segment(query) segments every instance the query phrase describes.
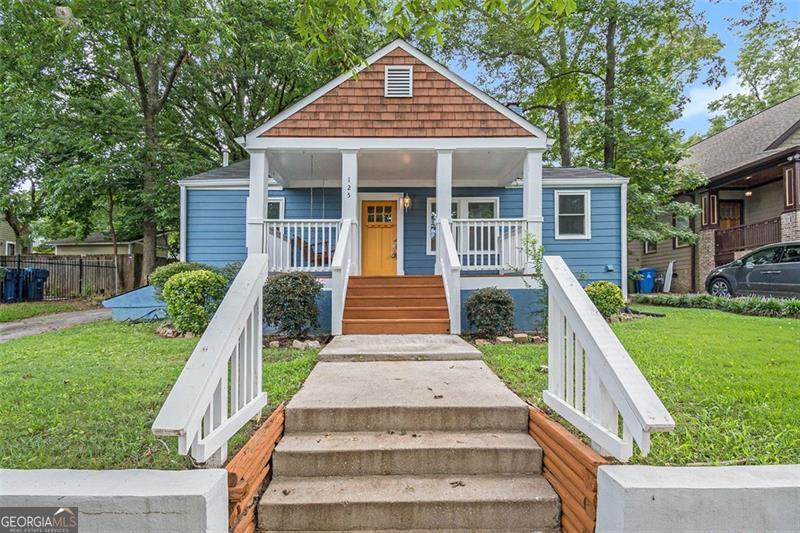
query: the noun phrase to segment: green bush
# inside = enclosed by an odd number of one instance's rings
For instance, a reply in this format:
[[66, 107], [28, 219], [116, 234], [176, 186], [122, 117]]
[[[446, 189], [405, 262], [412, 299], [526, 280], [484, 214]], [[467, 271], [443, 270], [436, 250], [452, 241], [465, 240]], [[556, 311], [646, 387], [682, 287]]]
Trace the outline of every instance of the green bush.
[[216, 269], [217, 272], [224, 277], [225, 277], [229, 285], [230, 285], [238, 274], [244, 264], [240, 261], [236, 261], [227, 264], [224, 266]]
[[503, 335], [512, 331], [514, 323], [514, 301], [508, 291], [496, 288], [483, 288], [474, 291], [465, 302], [465, 311], [467, 322], [476, 328], [481, 335], [490, 336]]
[[632, 298], [636, 303], [685, 308], [701, 308], [719, 310], [738, 314], [775, 317], [800, 318], [800, 299], [782, 299], [751, 296], [730, 298], [714, 296], [707, 294], [655, 294], [651, 295], [638, 295]]
[[162, 291], [167, 281], [176, 274], [183, 272], [202, 270], [212, 270], [212, 268], [201, 263], [191, 262], [173, 262], [157, 268], [149, 275], [148, 282], [154, 287], [156, 297], [161, 298]]
[[198, 334], [203, 332], [225, 294], [227, 289], [227, 280], [219, 274], [208, 270], [194, 270], [175, 274], [168, 279], [163, 288], [162, 295], [167, 307], [167, 312], [174, 326], [180, 331]]
[[591, 300], [603, 316], [607, 318], [619, 312], [625, 306], [625, 301], [621, 289], [614, 283], [607, 281], [595, 281], [586, 286], [585, 291]]
[[282, 332], [295, 337], [300, 336], [312, 327], [318, 326], [319, 312], [316, 300], [322, 289], [322, 284], [310, 274], [301, 272], [291, 272], [277, 275], [269, 278], [265, 284], [263, 294], [264, 321], [268, 324], [276, 327]]

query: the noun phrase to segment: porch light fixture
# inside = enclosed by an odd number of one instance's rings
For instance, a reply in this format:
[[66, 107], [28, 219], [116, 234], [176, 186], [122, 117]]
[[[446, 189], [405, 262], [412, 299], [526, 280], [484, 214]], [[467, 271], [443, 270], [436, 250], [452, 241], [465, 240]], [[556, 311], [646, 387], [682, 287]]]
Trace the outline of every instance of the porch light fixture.
[[752, 197], [753, 193], [751, 190], [747, 190], [749, 191], [745, 191], [744, 196], [747, 197]]
[[407, 211], [412, 205], [412, 200], [410, 196], [406, 193], [404, 193], [404, 195], [402, 199], [402, 204], [405, 211]]

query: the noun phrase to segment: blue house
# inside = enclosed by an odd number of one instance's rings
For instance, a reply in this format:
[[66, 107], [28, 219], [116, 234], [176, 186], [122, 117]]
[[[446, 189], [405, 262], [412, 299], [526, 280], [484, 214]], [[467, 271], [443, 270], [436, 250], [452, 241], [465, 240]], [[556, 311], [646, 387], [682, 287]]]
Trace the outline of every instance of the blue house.
[[250, 159], [181, 180], [181, 259], [220, 266], [245, 259], [249, 253], [267, 253], [270, 273], [305, 270], [321, 277], [325, 288], [322, 306], [323, 328], [335, 333], [459, 333], [466, 329], [462, 306], [471, 291], [485, 286], [508, 289], [516, 302], [516, 328], [533, 329], [539, 288], [529, 277], [533, 267], [524, 244], [532, 239], [544, 245], [545, 253], [562, 256], [575, 274], [586, 281], [609, 280], [626, 289], [626, 178], [587, 168], [542, 168], [542, 153], [551, 143], [543, 131], [400, 39], [374, 53], [357, 73], [348, 72], [321, 87], [239, 140]]

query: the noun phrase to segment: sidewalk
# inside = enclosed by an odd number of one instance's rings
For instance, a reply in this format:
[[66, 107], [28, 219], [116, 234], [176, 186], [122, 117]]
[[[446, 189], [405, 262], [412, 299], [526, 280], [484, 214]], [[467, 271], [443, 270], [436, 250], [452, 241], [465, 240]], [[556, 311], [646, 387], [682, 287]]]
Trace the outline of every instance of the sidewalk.
[[111, 309], [90, 309], [79, 311], [38, 316], [11, 322], [0, 323], [0, 344], [13, 339], [39, 334], [50, 331], [55, 331], [82, 324], [111, 318]]

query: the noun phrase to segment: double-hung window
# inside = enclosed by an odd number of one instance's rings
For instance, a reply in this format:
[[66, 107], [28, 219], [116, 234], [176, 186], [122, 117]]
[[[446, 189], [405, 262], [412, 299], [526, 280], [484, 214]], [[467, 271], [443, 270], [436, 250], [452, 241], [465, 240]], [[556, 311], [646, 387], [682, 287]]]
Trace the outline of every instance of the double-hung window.
[[[453, 198], [451, 205], [451, 219], [488, 219], [499, 218], [499, 198], [485, 197], [475, 197], [473, 198]], [[427, 198], [427, 207], [426, 218], [428, 222], [427, 235], [427, 255], [434, 255], [436, 251], [436, 203], [435, 198]], [[477, 234], [471, 229], [468, 237], [470, 249], [474, 249], [478, 240]], [[480, 236], [480, 243], [493, 243], [492, 235], [485, 234]], [[459, 242], [462, 236], [454, 235], [458, 249], [461, 249]], [[485, 232], [494, 232], [493, 228], [488, 227], [478, 230]]]
[[571, 191], [555, 191], [555, 239], [591, 239], [590, 191]]

